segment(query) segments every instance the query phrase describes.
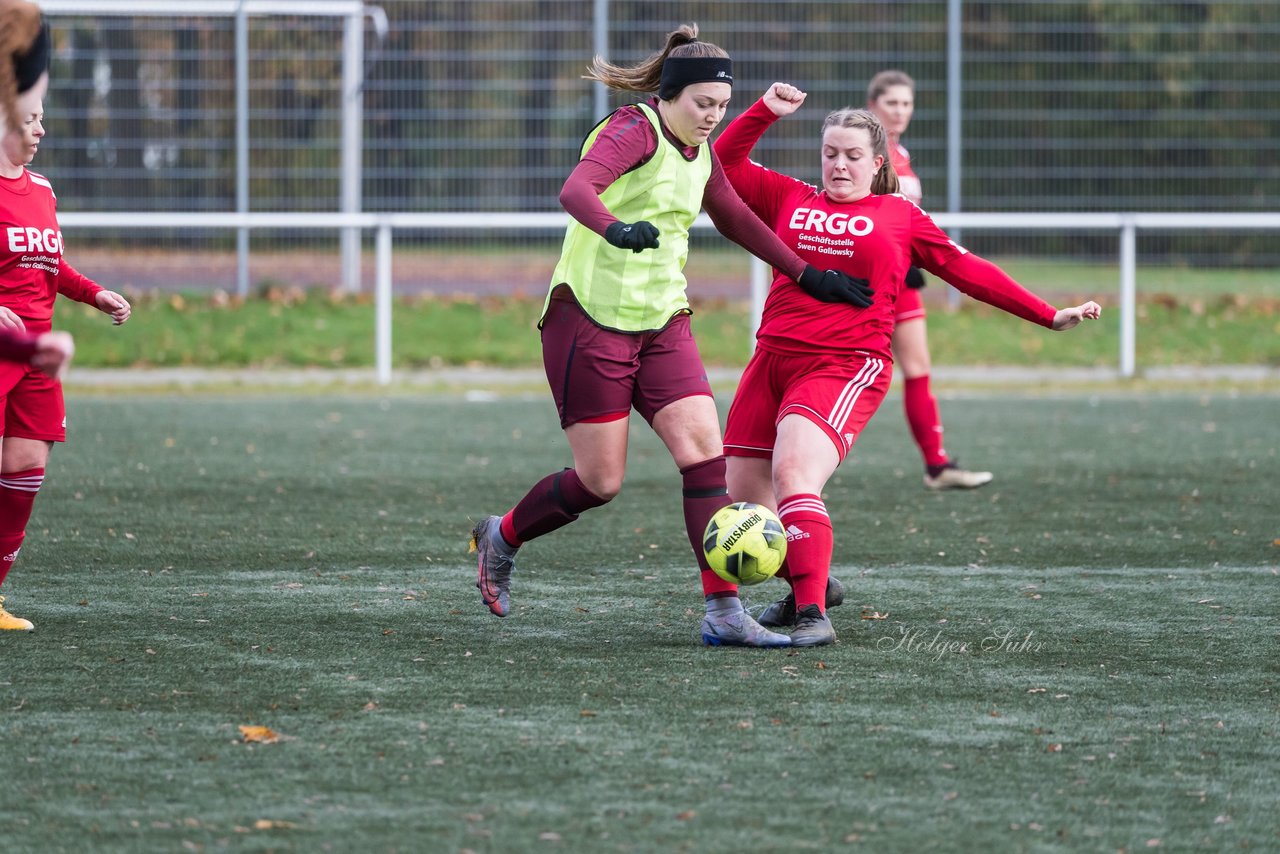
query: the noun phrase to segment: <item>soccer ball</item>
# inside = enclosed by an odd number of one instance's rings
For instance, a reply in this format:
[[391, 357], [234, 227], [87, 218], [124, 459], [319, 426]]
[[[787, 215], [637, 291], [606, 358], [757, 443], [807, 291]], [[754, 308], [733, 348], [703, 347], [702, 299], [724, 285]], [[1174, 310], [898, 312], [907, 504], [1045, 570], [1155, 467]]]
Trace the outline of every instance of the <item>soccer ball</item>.
[[718, 510], [711, 518], [704, 534], [703, 547], [710, 568], [719, 576], [729, 582], [744, 585], [758, 584], [774, 576], [780, 568], [786, 555], [787, 543], [784, 529], [778, 517], [766, 507], [754, 503], [738, 502]]

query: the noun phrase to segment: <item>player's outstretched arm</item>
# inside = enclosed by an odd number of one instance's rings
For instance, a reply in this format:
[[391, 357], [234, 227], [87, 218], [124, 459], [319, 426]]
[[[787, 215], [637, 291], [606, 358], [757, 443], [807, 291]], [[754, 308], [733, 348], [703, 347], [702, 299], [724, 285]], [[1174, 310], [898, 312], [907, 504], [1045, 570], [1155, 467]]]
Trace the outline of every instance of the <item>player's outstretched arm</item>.
[[1073, 328], [1085, 320], [1095, 320], [1099, 318], [1101, 313], [1101, 306], [1092, 300], [1078, 306], [1058, 310], [1055, 315], [1052, 326], [1053, 331], [1063, 331]]

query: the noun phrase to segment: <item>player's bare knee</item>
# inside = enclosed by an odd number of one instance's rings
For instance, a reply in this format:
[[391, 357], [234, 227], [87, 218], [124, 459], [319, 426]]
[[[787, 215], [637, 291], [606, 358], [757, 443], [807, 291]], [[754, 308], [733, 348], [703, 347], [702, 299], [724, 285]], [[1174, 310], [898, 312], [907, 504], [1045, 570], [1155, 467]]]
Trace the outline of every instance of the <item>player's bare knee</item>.
[[594, 495], [606, 503], [614, 499], [620, 493], [624, 477], [624, 472], [592, 472], [579, 469], [578, 476], [585, 487]]
[[777, 496], [784, 496], [803, 492], [808, 493], [821, 490], [822, 484], [815, 485], [807, 470], [798, 463], [792, 463], [785, 461], [775, 461], [772, 474], [773, 490]]

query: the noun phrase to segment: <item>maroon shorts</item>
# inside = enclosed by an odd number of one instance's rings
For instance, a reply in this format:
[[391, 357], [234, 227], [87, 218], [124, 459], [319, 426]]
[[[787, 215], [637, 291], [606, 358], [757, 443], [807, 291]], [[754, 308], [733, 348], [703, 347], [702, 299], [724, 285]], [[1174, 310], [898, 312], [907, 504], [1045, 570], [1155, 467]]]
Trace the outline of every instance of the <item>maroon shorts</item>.
[[757, 349], [744, 372], [729, 411], [724, 440], [726, 456], [772, 458], [778, 424], [787, 414], [800, 414], [827, 433], [842, 461], [882, 401], [890, 385], [892, 362], [870, 354], [842, 355], [786, 356]]
[[576, 301], [558, 298], [552, 299], [542, 323], [542, 345], [544, 366], [563, 428], [582, 421], [606, 421], [627, 416], [632, 407], [650, 424], [656, 412], [681, 398], [713, 394], [692, 334], [688, 314], [675, 317], [661, 330], [639, 333], [626, 333], [605, 329], [593, 323]]
[[0, 363], [0, 436], [58, 442], [65, 442], [66, 432], [65, 407], [60, 383], [32, 367], [16, 363]]
[[895, 306], [895, 323], [916, 319], [922, 319], [926, 317], [926, 312], [920, 289], [916, 289], [903, 286], [899, 291]]

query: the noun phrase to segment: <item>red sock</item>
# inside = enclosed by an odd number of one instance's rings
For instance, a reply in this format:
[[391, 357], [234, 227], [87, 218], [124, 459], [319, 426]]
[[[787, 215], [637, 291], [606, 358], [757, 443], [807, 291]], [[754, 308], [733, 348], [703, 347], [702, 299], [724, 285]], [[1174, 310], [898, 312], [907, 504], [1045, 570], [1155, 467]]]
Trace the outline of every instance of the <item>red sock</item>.
[[825, 613], [826, 591], [833, 545], [833, 537], [830, 519], [824, 504], [819, 495], [797, 494], [782, 499], [779, 504], [779, 516], [787, 535], [787, 564], [790, 574], [790, 580], [795, 596], [797, 610], [807, 605], [816, 604]]
[[17, 557], [25, 536], [25, 529], [31, 514], [36, 494], [43, 482], [45, 470], [41, 467], [24, 471], [0, 474], [0, 584], [4, 580]]
[[723, 579], [709, 568], [703, 548], [703, 536], [712, 515], [731, 502], [728, 496], [726, 485], [726, 458], [722, 455], [681, 469], [683, 497], [683, 508], [687, 535], [700, 570], [704, 597], [715, 598], [737, 595], [738, 586]]
[[936, 399], [930, 389], [930, 376], [926, 375], [906, 379], [904, 383], [904, 404], [906, 417], [913, 436], [922, 453], [926, 466], [942, 466], [948, 462], [948, 457], [943, 445], [943, 429]]
[[569, 468], [546, 477], [536, 484], [516, 506], [503, 517], [500, 528], [503, 537], [510, 545], [518, 547], [527, 541], [551, 532], [572, 522], [585, 510], [605, 504], [607, 500], [594, 495], [582, 483], [575, 470]]

